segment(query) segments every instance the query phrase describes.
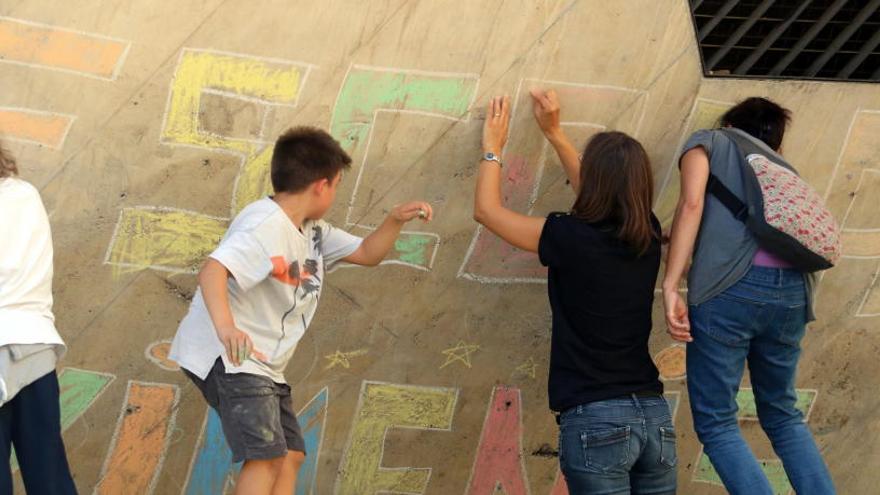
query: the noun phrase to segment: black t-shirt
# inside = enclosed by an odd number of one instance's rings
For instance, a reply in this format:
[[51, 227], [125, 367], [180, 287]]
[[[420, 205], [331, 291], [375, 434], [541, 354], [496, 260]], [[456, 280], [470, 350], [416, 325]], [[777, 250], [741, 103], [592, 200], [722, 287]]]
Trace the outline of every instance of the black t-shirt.
[[[655, 285], [661, 257], [659, 239], [654, 241], [645, 255], [638, 256], [635, 250], [616, 237], [616, 226], [605, 223], [591, 224], [567, 214], [552, 213], [548, 216], [539, 241], [540, 262], [549, 267], [548, 290], [552, 314], [552, 328], [549, 385], [550, 408], [555, 411], [562, 411], [577, 405], [639, 392], [663, 392], [663, 387], [648, 349], [648, 340], [652, 325], [652, 310]], [[656, 232], [660, 232], [659, 221], [652, 215], [652, 224]]]

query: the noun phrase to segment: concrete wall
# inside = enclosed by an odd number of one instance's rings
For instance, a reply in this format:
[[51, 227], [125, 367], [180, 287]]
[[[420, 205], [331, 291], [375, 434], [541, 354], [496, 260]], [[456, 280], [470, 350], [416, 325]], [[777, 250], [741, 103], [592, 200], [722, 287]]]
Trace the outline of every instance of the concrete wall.
[[[842, 493], [871, 493], [878, 483], [878, 394], [880, 226], [876, 203], [880, 187], [880, 85], [704, 80], [685, 0], [478, 1], [106, 1], [56, 2], [32, 0], [5, 2], [0, 8], [0, 134], [19, 161], [23, 177], [40, 187], [52, 221], [56, 250], [55, 307], [58, 325], [71, 350], [60, 366], [66, 444], [78, 487], [84, 493], [220, 494], [233, 471], [216, 421], [195, 388], [163, 356], [196, 286], [193, 274], [239, 208], [264, 192], [269, 142], [290, 125], [311, 124], [329, 128], [356, 160], [329, 220], [365, 234], [396, 201], [421, 197], [434, 203], [438, 218], [428, 226], [412, 225], [387, 264], [374, 269], [342, 268], [330, 275], [316, 319], [299, 346], [287, 373], [312, 451], [296, 494], [399, 492], [493, 494], [498, 484], [507, 495], [566, 493], [557, 475], [556, 426], [547, 408], [546, 387], [550, 322], [543, 274], [534, 257], [511, 250], [475, 226], [470, 211], [483, 105], [491, 94], [509, 93], [516, 103], [508, 160], [507, 202], [539, 215], [571, 204], [559, 166], [532, 123], [526, 90], [535, 85], [559, 89], [569, 132], [580, 143], [600, 128], [617, 128], [636, 135], [650, 152], [656, 176], [658, 214], [668, 221], [678, 191], [673, 155], [689, 131], [708, 124], [733, 102], [748, 95], [767, 95], [794, 110], [794, 122], [783, 149], [829, 203], [846, 232], [845, 259], [821, 280], [817, 321], [807, 333], [798, 384], [808, 418]], [[683, 350], [667, 338], [658, 300], [651, 344], [677, 412], [681, 494], [723, 494], [692, 432], [682, 365]], [[743, 429], [782, 494], [789, 490], [743, 391]]]

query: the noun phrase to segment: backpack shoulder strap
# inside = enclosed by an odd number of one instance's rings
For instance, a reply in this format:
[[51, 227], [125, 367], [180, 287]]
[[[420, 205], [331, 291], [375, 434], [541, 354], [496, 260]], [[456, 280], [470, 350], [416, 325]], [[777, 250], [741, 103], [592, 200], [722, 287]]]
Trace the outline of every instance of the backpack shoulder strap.
[[707, 185], [707, 192], [716, 197], [731, 213], [738, 221], [745, 222], [748, 216], [748, 209], [746, 204], [741, 200], [714, 175], [710, 173]]
[[723, 128], [717, 130], [733, 142], [743, 160], [743, 163], [747, 163], [747, 156], [754, 154], [759, 154], [764, 156], [775, 164], [780, 166], [788, 170], [796, 175], [799, 175], [796, 169], [781, 156], [776, 152], [772, 150], [763, 142], [737, 129], [727, 129]]

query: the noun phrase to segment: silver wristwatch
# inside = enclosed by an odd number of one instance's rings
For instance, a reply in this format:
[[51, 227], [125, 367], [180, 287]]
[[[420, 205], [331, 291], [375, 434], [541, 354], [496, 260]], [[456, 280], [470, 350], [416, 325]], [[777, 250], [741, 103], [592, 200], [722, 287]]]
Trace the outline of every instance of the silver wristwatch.
[[482, 161], [493, 161], [498, 163], [499, 167], [503, 167], [503, 164], [500, 157], [492, 152], [486, 152], [482, 157]]

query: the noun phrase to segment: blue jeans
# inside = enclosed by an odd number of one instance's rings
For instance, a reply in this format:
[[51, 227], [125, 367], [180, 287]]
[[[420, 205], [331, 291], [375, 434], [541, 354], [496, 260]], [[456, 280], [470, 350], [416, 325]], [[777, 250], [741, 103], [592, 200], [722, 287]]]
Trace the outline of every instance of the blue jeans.
[[687, 345], [687, 383], [696, 433], [726, 488], [733, 495], [772, 495], [771, 486], [741, 434], [738, 423], [736, 398], [747, 361], [760, 422], [784, 468], [795, 491], [800, 495], [835, 493], [830, 475], [800, 411], [796, 409], [795, 374], [806, 323], [806, 291], [802, 273], [793, 270], [753, 267], [740, 281], [719, 295], [703, 303], [691, 306], [689, 310], [693, 341]]
[[77, 493], [69, 468], [61, 433], [59, 389], [56, 373], [52, 371], [19, 391], [13, 399], [0, 407], [0, 494], [12, 494], [12, 474], [10, 468], [11, 448], [14, 444], [26, 493], [31, 494], [73, 495]]
[[570, 495], [629, 494], [674, 494], [676, 489], [676, 467], [677, 463], [675, 433], [668, 405], [663, 397], [640, 397], [632, 396], [582, 404], [560, 414], [559, 457]]

